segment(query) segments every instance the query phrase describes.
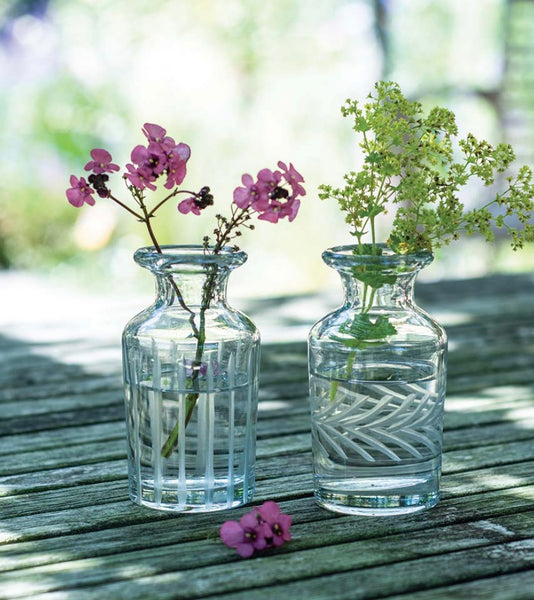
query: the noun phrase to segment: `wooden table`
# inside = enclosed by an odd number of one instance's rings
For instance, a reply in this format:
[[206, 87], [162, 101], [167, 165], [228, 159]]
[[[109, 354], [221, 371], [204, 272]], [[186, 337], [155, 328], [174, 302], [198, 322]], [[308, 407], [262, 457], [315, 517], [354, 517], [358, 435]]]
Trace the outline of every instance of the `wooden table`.
[[[446, 326], [450, 343], [442, 498], [435, 509], [409, 517], [366, 518], [337, 515], [315, 506], [312, 493], [305, 336], [312, 322], [336, 304], [337, 295], [245, 302], [245, 308], [264, 332], [258, 437], [257, 504], [271, 498], [293, 516], [292, 541], [279, 549], [245, 561], [219, 541], [218, 530], [225, 519], [237, 519], [250, 508], [203, 515], [170, 515], [139, 507], [128, 501], [119, 346], [119, 333], [126, 319], [123, 297], [110, 306], [102, 300], [92, 303], [47, 288], [41, 280], [31, 283], [10, 274], [0, 277], [4, 305], [0, 329], [0, 516], [0, 598], [134, 600], [206, 598], [255, 600], [259, 599], [458, 598], [513, 599], [534, 597], [534, 275], [516, 275], [418, 285], [418, 302]], [[42, 303], [47, 299], [55, 301], [45, 310]]]

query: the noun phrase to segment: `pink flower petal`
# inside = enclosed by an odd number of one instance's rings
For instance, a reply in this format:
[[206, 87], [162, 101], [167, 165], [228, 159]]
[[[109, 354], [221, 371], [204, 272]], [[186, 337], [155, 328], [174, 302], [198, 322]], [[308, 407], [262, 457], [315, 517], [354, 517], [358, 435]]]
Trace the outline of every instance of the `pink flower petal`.
[[250, 174], [243, 174], [241, 178], [242, 183], [245, 187], [249, 187], [254, 186], [255, 182], [253, 178]]
[[145, 123], [142, 130], [147, 139], [157, 141], [161, 140], [166, 135], [166, 130], [157, 124]]
[[277, 522], [278, 517], [280, 514], [280, 509], [277, 503], [273, 501], [265, 501], [259, 509], [259, 513], [264, 520], [269, 523], [273, 523]]
[[240, 525], [244, 528], [253, 530], [257, 527], [259, 523], [258, 518], [258, 513], [257, 509], [253, 509], [251, 512], [247, 513], [241, 517], [240, 521]]
[[254, 552], [254, 547], [252, 544], [248, 543], [242, 543], [244, 544], [239, 544], [236, 548], [239, 555], [244, 558], [249, 558]]
[[104, 149], [93, 149], [90, 153], [90, 154], [94, 161], [101, 163], [109, 163], [112, 159], [112, 157], [110, 153]]
[[235, 521], [227, 521], [223, 523], [220, 529], [220, 537], [224, 544], [231, 548], [238, 548], [238, 546], [243, 545], [245, 538], [245, 533], [243, 529], [239, 523]]
[[264, 220], [273, 223], [277, 223], [279, 218], [277, 213], [271, 210], [267, 210], [260, 214], [258, 217], [259, 220]]
[[190, 157], [191, 153], [191, 149], [190, 148], [187, 144], [183, 143], [179, 143], [172, 151], [173, 154], [177, 156], [180, 160], [185, 161], [187, 161]]
[[133, 163], [139, 165], [148, 159], [148, 153], [147, 149], [143, 146], [137, 144], [132, 151], [131, 155], [131, 159]]

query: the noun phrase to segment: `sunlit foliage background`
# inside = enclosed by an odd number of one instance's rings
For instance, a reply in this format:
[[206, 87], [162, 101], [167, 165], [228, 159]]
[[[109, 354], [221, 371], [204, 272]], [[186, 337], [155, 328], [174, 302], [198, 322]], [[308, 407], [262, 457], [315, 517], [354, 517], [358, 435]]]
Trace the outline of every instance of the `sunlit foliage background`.
[[[304, 174], [309, 192], [294, 224], [260, 224], [255, 232], [243, 238], [242, 245], [250, 254], [249, 263], [234, 275], [242, 294], [273, 295], [319, 290], [331, 281], [329, 270], [321, 263], [320, 252], [330, 245], [352, 242], [337, 206], [318, 200], [316, 190], [319, 183], [339, 183], [343, 173], [358, 166], [360, 159], [355, 137], [338, 109], [347, 97], [364, 98], [379, 77], [398, 81], [406, 94], [429, 105], [441, 103], [456, 111], [462, 133], [470, 131], [495, 143], [504, 139], [515, 145], [522, 163], [534, 163], [534, 2], [497, 0], [157, 0], [0, 0], [0, 135], [2, 139], [0, 169], [0, 264], [5, 268], [46, 270], [47, 275], [95, 286], [134, 287], [139, 269], [130, 259], [134, 249], [148, 242], [141, 226], [104, 199], [77, 211], [66, 203], [65, 190], [71, 173], [80, 174], [92, 147], [106, 147], [123, 166], [133, 146], [143, 141], [140, 126], [147, 121], [162, 124], [174, 138], [192, 147], [186, 184], [192, 190], [208, 184], [215, 194], [217, 208], [200, 217], [178, 215], [174, 203], [155, 223], [162, 242], [195, 243], [213, 228], [215, 212], [227, 212], [232, 193], [242, 174], [289, 160]], [[520, 254], [472, 241], [441, 251], [426, 277], [456, 277], [533, 268], [534, 257], [530, 248]], [[465, 203], [484, 202], [480, 190], [470, 190]]]

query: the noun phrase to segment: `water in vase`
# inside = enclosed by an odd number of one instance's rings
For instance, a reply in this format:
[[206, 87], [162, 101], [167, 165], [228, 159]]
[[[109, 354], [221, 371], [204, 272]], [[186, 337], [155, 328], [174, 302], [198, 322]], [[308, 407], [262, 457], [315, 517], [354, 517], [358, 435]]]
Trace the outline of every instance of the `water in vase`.
[[444, 386], [437, 381], [435, 367], [428, 361], [418, 364], [386, 363], [366, 364], [353, 371], [359, 378], [338, 379], [331, 373], [311, 373], [310, 382], [312, 420], [312, 442], [314, 457], [315, 497], [320, 504], [334, 511], [365, 515], [410, 513], [435, 505], [439, 498], [439, 483], [441, 463], [442, 425]]
[[[256, 391], [245, 375], [236, 375], [231, 381], [215, 378], [214, 385], [197, 393], [187, 386], [178, 389], [162, 376], [159, 386], [154, 386], [152, 380], [146, 380], [136, 385], [127, 385], [125, 390], [129, 424], [128, 447], [130, 478], [130, 496], [135, 502], [154, 508], [188, 512], [219, 510], [241, 505], [251, 499], [254, 491], [255, 472], [255, 411], [253, 400]], [[162, 450], [174, 429], [176, 437], [169, 453]]]

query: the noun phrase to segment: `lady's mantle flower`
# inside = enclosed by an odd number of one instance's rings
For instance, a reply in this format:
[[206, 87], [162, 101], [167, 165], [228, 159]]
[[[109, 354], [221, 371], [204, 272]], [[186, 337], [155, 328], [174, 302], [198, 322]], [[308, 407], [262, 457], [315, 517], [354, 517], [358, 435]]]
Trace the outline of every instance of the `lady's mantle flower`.
[[240, 521], [226, 521], [220, 529], [220, 536], [224, 544], [231, 548], [235, 548], [240, 556], [247, 558], [253, 555], [255, 550], [260, 551], [272, 547], [277, 547], [290, 540], [291, 536], [289, 529], [291, 524], [291, 517], [280, 512], [280, 508], [275, 501], [267, 501], [260, 508], [256, 508], [241, 517]]
[[67, 189], [66, 194], [68, 200], [70, 204], [76, 207], [80, 207], [85, 203], [90, 205], [94, 205], [95, 201], [92, 196], [94, 194], [94, 190], [90, 186], [84, 177], [77, 178], [73, 174], [70, 178], [70, 182], [71, 188]]

